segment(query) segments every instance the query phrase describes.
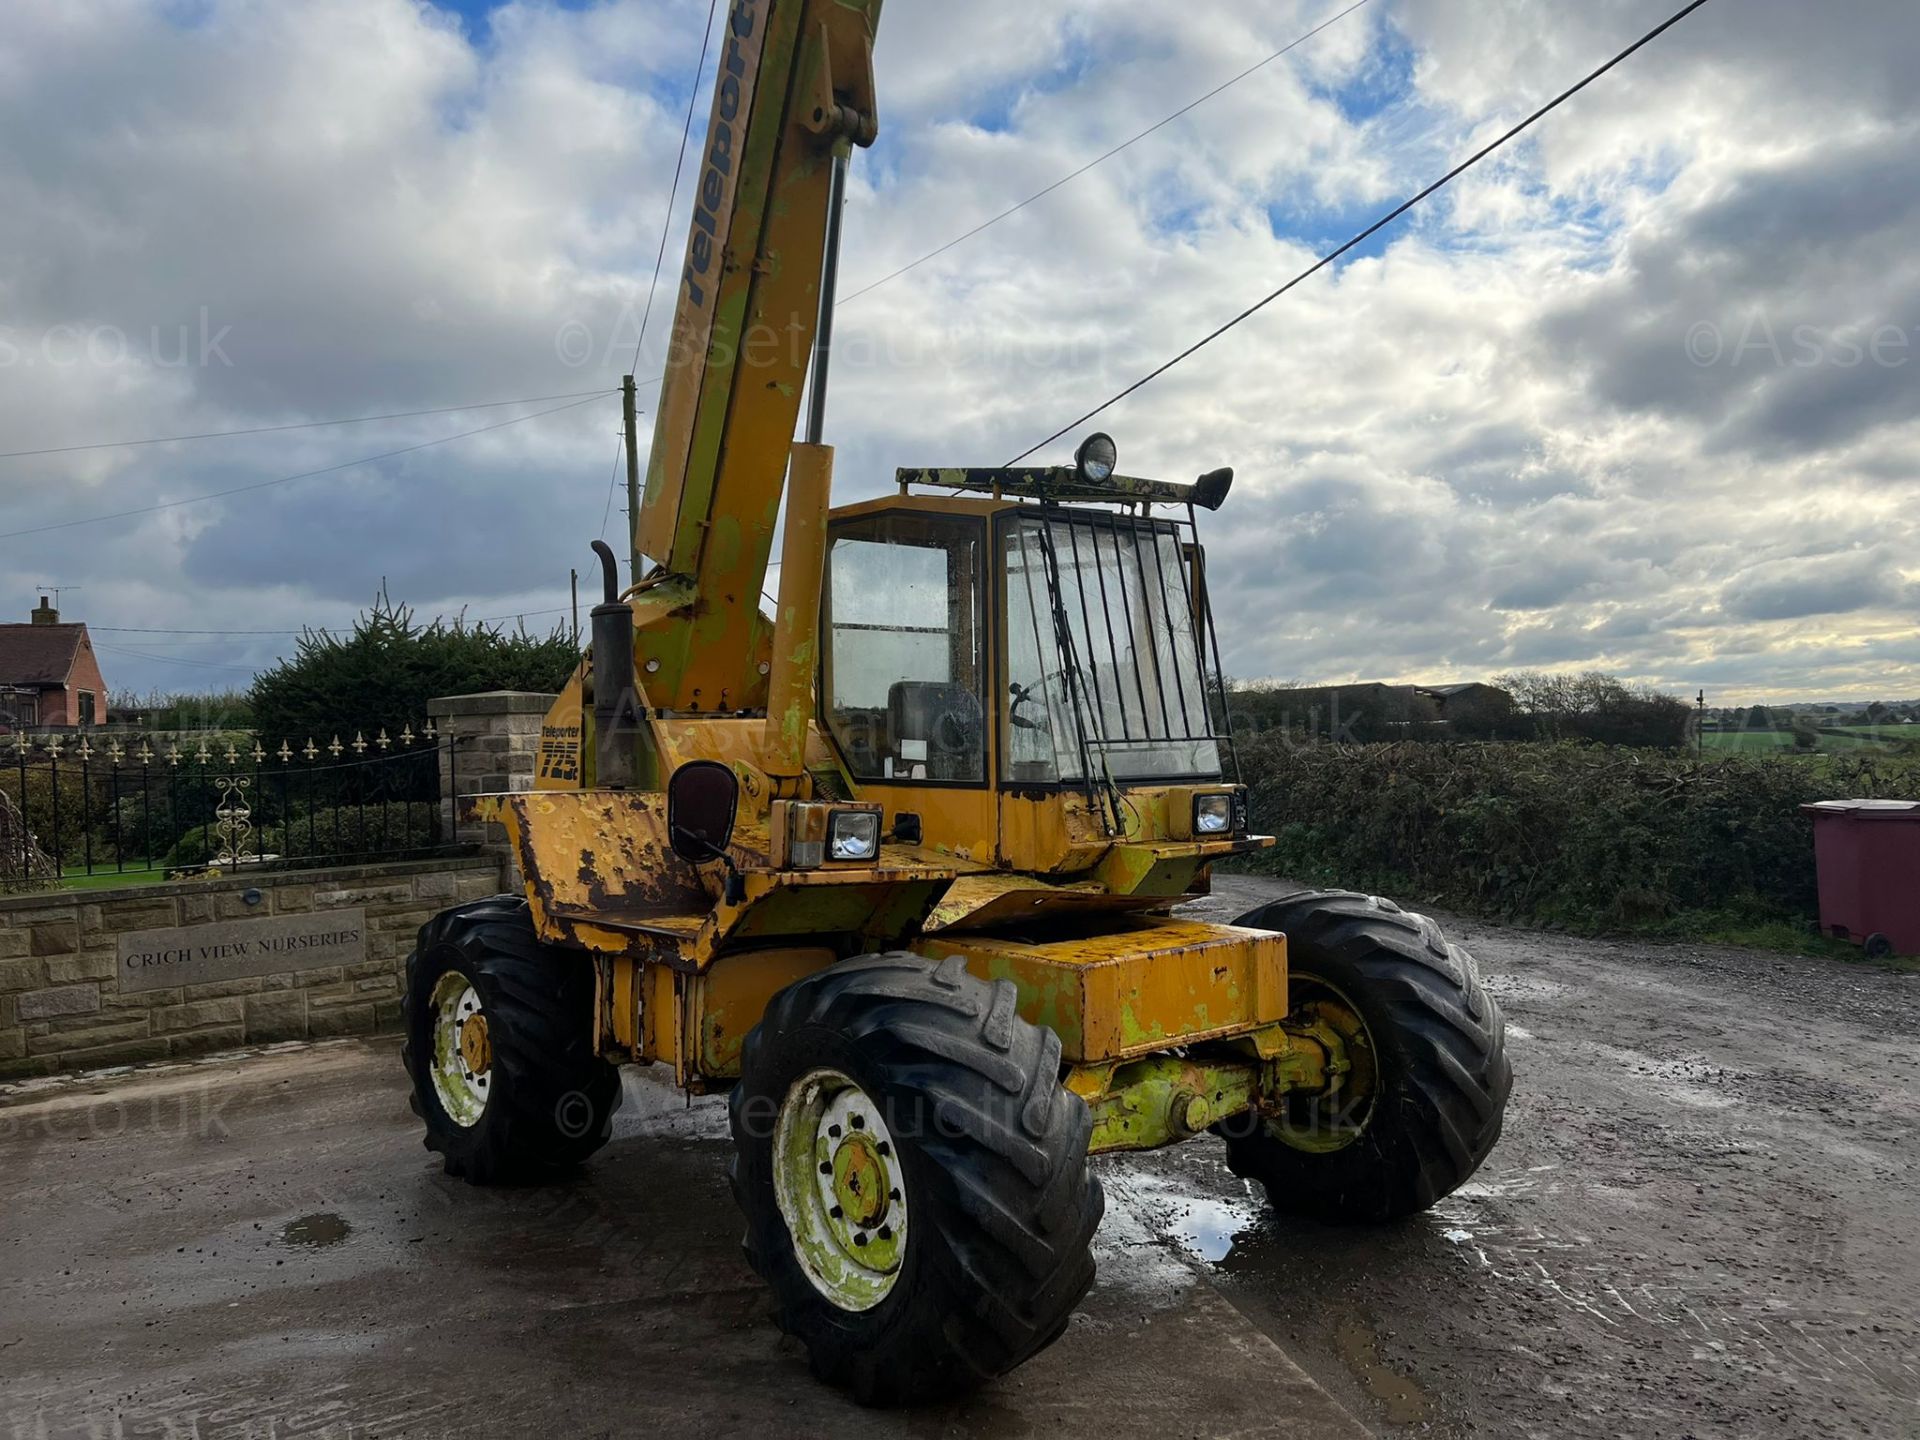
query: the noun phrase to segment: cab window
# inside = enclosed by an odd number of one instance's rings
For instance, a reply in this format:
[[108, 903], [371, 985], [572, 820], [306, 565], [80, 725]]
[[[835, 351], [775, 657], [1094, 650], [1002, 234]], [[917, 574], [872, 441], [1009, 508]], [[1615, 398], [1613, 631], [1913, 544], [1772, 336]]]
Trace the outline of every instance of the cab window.
[[826, 646], [823, 691], [824, 717], [853, 775], [859, 780], [978, 784], [987, 781], [981, 564], [984, 527], [972, 518], [889, 513], [840, 523], [831, 530], [824, 595]]

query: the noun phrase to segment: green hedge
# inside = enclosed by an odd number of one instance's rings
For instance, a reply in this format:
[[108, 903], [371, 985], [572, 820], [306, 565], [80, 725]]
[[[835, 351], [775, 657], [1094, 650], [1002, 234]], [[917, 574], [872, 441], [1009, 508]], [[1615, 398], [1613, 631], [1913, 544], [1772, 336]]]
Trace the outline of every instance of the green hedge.
[[1813, 800], [1858, 797], [1920, 799], [1920, 764], [1882, 757], [1729, 754], [1700, 761], [1687, 754], [1564, 743], [1548, 744], [1302, 746], [1271, 735], [1248, 742], [1243, 751], [1256, 828], [1279, 837], [1278, 847], [1252, 860], [1254, 868], [1311, 882], [1372, 889], [1503, 918], [1591, 929], [1683, 929], [1690, 917], [1710, 915], [1804, 922], [1817, 916], [1811, 821], [1798, 808]]

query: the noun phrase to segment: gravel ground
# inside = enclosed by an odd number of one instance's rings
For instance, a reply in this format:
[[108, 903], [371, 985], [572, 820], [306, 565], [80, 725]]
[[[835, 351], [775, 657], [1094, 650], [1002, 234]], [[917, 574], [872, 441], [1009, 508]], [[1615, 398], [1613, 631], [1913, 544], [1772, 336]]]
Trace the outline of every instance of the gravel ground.
[[[1430, 1214], [1382, 1231], [1347, 1232], [1278, 1221], [1225, 1167], [1218, 1145], [1195, 1145], [1108, 1167], [1109, 1182], [1127, 1192], [1163, 1232], [1213, 1268], [1222, 1293], [1382, 1435], [1918, 1436], [1920, 1425], [1920, 976], [1858, 964], [1717, 947], [1595, 942], [1437, 916], [1477, 957], [1507, 1016], [1516, 1083], [1502, 1142], [1474, 1182]], [[1201, 909], [1223, 919], [1294, 887], [1235, 876]]]

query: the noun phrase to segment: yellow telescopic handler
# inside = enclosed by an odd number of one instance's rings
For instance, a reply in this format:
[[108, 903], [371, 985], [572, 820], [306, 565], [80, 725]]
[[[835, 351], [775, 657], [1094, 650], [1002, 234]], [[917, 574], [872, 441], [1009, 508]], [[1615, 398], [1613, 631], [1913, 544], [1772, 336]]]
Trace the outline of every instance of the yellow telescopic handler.
[[[1227, 500], [1231, 471], [1180, 484], [1125, 476], [1110, 437], [1088, 436], [1071, 466], [900, 470], [896, 495], [830, 510], [832, 451], [821, 444], [845, 165], [878, 134], [871, 51], [882, 0], [732, 0], [726, 29], [627, 587], [607, 546], [589, 651], [543, 725], [535, 788], [472, 802], [511, 841], [523, 889], [442, 913], [423, 928], [408, 967], [405, 1058], [428, 1146], [474, 1184], [557, 1178], [606, 1143], [624, 1064], [667, 1064], [689, 1093], [727, 1092], [747, 1254], [820, 1376], [877, 1405], [929, 1398], [1006, 1373], [1058, 1337], [1095, 1276], [1090, 1244], [1104, 1205], [1089, 1157], [1221, 1134], [1234, 1170], [1262, 1182], [1275, 1209], [1341, 1221], [1379, 1221], [1426, 1208], [1468, 1179], [1496, 1143], [1510, 1084], [1501, 1017], [1469, 957], [1425, 919], [1361, 894], [1301, 893], [1221, 926], [1180, 917], [1174, 907], [1207, 890], [1212, 862], [1259, 849], [1235, 762], [1195, 520]], [[778, 613], [760, 603], [784, 497]]]

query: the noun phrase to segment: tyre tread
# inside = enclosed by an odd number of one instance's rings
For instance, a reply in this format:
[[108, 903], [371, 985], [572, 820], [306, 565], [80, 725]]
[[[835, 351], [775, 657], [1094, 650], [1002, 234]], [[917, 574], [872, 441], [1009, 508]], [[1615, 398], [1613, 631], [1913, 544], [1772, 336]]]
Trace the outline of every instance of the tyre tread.
[[1241, 917], [1237, 924], [1287, 933], [1290, 970], [1335, 984], [1366, 1012], [1377, 1043], [1400, 1074], [1396, 1089], [1380, 1095], [1367, 1133], [1347, 1148], [1324, 1156], [1296, 1150], [1263, 1130], [1227, 1135], [1229, 1167], [1242, 1178], [1262, 1180], [1275, 1207], [1331, 1220], [1385, 1219], [1427, 1208], [1465, 1182], [1485, 1160], [1499, 1138], [1513, 1075], [1504, 1051], [1505, 1023], [1469, 952], [1449, 942], [1433, 920], [1379, 898], [1347, 891], [1305, 891], [1276, 900]]
[[[798, 982], [777, 995], [743, 1045], [743, 1078], [729, 1102], [737, 1150], [729, 1177], [748, 1222], [745, 1256], [778, 1297], [779, 1324], [807, 1344], [817, 1374], [848, 1387], [866, 1404], [887, 1404], [958, 1391], [1008, 1371], [1056, 1337], [1093, 1280], [1091, 1238], [1104, 1208], [1103, 1193], [1086, 1160], [1092, 1117], [1061, 1084], [1058, 1037], [1017, 1017], [1014, 986], [975, 978], [956, 956], [935, 965], [916, 955], [898, 952], [847, 960]], [[754, 1097], [792, 1080], [766, 1070], [769, 1047], [811, 1033], [845, 1037], [884, 1090], [912, 1095], [945, 1120], [940, 1135], [917, 1150], [932, 1193], [915, 1202], [913, 1233], [930, 1235], [930, 1258], [917, 1269], [917, 1283], [941, 1292], [896, 1296], [917, 1320], [867, 1345], [851, 1345], [834, 1309], [800, 1271], [771, 1190], [768, 1140], [755, 1138], [744, 1114]]]

